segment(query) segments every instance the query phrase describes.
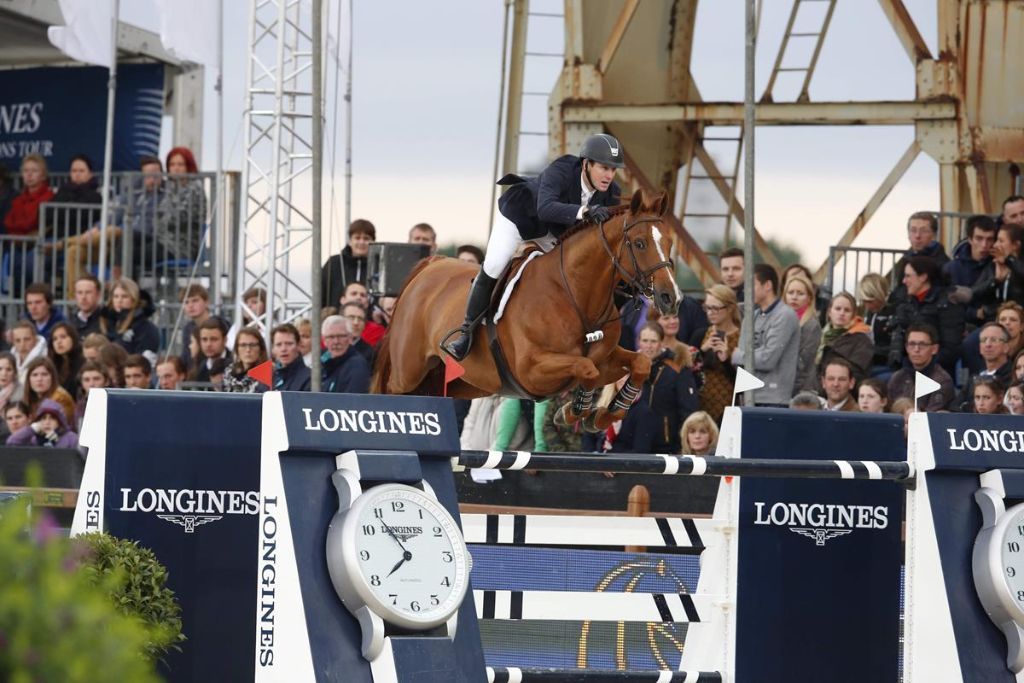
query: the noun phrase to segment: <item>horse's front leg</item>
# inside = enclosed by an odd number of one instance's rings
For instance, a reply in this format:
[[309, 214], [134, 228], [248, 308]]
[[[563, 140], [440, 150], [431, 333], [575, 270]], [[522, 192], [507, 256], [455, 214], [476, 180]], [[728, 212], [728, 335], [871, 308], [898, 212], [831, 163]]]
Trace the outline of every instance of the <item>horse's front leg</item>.
[[593, 422], [594, 428], [599, 431], [603, 431], [614, 422], [622, 419], [629, 408], [639, 395], [643, 384], [649, 378], [651, 366], [650, 359], [639, 353], [629, 351], [616, 345], [607, 364], [613, 367], [629, 367], [629, 373], [625, 382], [616, 394], [607, 409], [602, 408], [594, 413]]

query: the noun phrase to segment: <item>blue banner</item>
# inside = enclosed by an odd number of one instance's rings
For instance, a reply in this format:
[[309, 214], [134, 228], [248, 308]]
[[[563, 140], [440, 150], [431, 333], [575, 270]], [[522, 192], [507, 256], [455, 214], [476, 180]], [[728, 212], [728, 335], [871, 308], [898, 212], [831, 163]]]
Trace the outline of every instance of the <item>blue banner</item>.
[[[0, 162], [16, 173], [23, 157], [33, 153], [43, 155], [52, 173], [67, 171], [72, 156], [82, 153], [90, 156], [98, 172], [103, 160], [107, 95], [108, 70], [100, 67], [50, 67], [31, 69], [0, 71]], [[140, 155], [156, 155], [159, 150], [164, 91], [164, 66], [159, 64], [127, 64], [118, 66], [114, 127], [113, 171], [137, 170]]]

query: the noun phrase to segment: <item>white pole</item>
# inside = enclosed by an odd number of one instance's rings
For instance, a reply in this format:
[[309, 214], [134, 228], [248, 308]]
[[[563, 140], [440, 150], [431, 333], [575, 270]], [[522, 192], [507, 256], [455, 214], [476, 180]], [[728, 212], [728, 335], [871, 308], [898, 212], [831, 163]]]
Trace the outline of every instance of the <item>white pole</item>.
[[745, 91], [743, 141], [744, 157], [744, 258], [745, 268], [743, 322], [743, 343], [745, 369], [752, 374], [756, 374], [753, 361], [754, 353], [753, 321], [754, 315], [754, 250], [753, 246], [754, 214], [755, 105], [755, 67], [757, 26], [756, 21], [755, 0], [748, 0], [746, 4], [745, 19], [746, 26], [745, 37]]
[[103, 169], [103, 187], [101, 212], [98, 278], [102, 289], [105, 278], [105, 268], [107, 253], [107, 235], [111, 182], [113, 129], [116, 86], [118, 27], [119, 0], [111, 0], [112, 5], [111, 46], [112, 51], [107, 90], [107, 114], [105, 130], [104, 164]]
[[345, 160], [345, 216], [342, 228], [342, 238], [339, 253], [347, 244], [349, 228], [351, 221], [352, 175], [352, 78], [354, 27], [354, 0], [349, 1], [349, 43], [347, 65], [345, 103], [346, 101], [346, 137]]
[[[226, 214], [226, 184], [224, 174], [223, 147], [223, 83], [224, 61], [223, 34], [224, 5], [223, 0], [219, 0], [217, 36], [218, 46], [217, 78], [215, 87], [217, 99], [217, 164], [216, 179], [217, 185], [216, 230], [211, 233], [211, 247], [210, 256], [212, 263], [212, 290], [214, 308], [219, 311], [221, 300], [221, 257], [227, 243]], [[233, 292], [237, 298], [242, 292]]]
[[320, 392], [322, 378], [320, 350], [321, 328], [321, 246], [323, 155], [323, 75], [322, 71], [323, 53], [323, 0], [313, 0], [312, 39], [312, 140], [313, 144], [312, 159], [313, 186], [312, 191], [312, 266], [313, 270], [311, 288], [311, 391]]

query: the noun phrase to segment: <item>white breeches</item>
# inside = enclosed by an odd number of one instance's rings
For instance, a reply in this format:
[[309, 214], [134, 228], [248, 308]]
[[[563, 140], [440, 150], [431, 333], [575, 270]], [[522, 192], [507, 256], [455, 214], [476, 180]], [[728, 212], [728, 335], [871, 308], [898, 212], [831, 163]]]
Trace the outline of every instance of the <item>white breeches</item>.
[[[517, 251], [522, 241], [518, 230], [514, 223], [499, 214], [487, 245], [485, 259], [481, 269], [491, 278], [498, 279]], [[534, 240], [545, 252], [550, 251], [556, 241], [550, 232], [543, 237]]]

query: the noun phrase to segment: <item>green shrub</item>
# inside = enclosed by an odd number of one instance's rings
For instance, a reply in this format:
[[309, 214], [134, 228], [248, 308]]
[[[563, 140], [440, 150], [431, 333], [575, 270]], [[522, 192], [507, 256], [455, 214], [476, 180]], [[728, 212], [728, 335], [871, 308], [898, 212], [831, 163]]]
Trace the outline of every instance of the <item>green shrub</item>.
[[172, 591], [166, 587], [167, 571], [151, 550], [139, 546], [137, 542], [121, 539], [102, 533], [92, 533], [75, 537], [74, 542], [85, 546], [82, 570], [97, 586], [109, 586], [111, 600], [124, 614], [138, 619], [146, 625], [149, 635], [144, 651], [153, 660], [159, 659], [170, 649], [180, 649], [177, 645], [186, 638], [181, 632], [180, 608]]
[[148, 628], [137, 619], [126, 616], [113, 605], [108, 596], [118, 588], [113, 578], [102, 578], [80, 571], [68, 539], [45, 533], [47, 527], [31, 527], [25, 501], [15, 501], [0, 507], [0, 681], [12, 683], [149, 683], [158, 681], [151, 658], [144, 655], [153, 641]]

